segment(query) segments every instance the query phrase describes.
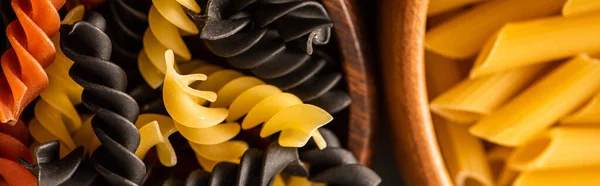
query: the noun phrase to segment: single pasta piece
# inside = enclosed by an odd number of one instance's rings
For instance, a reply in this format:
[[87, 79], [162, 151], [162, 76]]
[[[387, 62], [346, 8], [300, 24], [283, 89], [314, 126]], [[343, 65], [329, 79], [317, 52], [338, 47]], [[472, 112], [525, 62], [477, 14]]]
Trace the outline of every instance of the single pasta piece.
[[[440, 147], [449, 172], [453, 179], [455, 184], [459, 186], [468, 185], [477, 185], [488, 186], [493, 184], [489, 166], [485, 154], [484, 148], [481, 140], [473, 136], [468, 133], [467, 126], [463, 126], [451, 123], [437, 116], [432, 116], [432, 121], [434, 125]], [[428, 54], [426, 57], [427, 80], [429, 95], [435, 96], [459, 82], [465, 76], [460, 71], [460, 65], [454, 61], [444, 61], [445, 63], [439, 63], [444, 57]]]
[[486, 0], [430, 0], [429, 2], [427, 14], [428, 17], [431, 16], [437, 15], [441, 13], [461, 7], [480, 2], [484, 1]]
[[487, 158], [490, 164], [493, 176], [495, 180], [495, 185], [502, 186], [506, 186], [510, 185], [519, 174], [519, 172], [515, 171], [505, 164], [507, 160], [514, 150], [513, 148], [501, 146], [497, 146], [489, 150], [487, 154]]
[[524, 20], [558, 14], [565, 0], [494, 0], [492, 1], [483, 3], [458, 15], [442, 24], [431, 29], [427, 32], [425, 42], [425, 47], [430, 50], [450, 58], [465, 59], [475, 56], [491, 35], [508, 22]]
[[586, 105], [577, 111], [561, 119], [560, 124], [600, 124], [600, 94], [596, 94]]
[[563, 17], [559, 16], [536, 20], [513, 23], [508, 23], [496, 34], [488, 40], [477, 58], [474, 66], [469, 77], [476, 77], [501, 71], [511, 68], [538, 63], [544, 63], [569, 57], [577, 54], [586, 52], [591, 53], [600, 52], [600, 39], [597, 35], [600, 30], [600, 12], [596, 13], [570, 17]]
[[596, 0], [567, 0], [567, 1], [564, 5], [562, 11], [562, 15], [565, 16], [573, 16], [587, 13], [600, 11], [600, 1]]
[[140, 114], [136, 123], [136, 127], [139, 129], [141, 138], [140, 139], [140, 144], [136, 152], [136, 154], [139, 158], [143, 159], [150, 148], [155, 146], [159, 160], [161, 164], [167, 167], [171, 167], [177, 164], [177, 159], [174, 148], [172, 146], [169, 140], [169, 136], [178, 131], [174, 126], [173, 120], [170, 117], [158, 114]]
[[512, 147], [522, 145], [543, 131], [582, 104], [592, 96], [600, 85], [600, 80], [597, 76], [600, 72], [600, 61], [592, 58], [584, 54], [582, 54], [566, 62], [524, 91], [515, 98], [490, 115], [484, 117], [475, 124], [470, 129], [471, 134], [501, 145]]
[[528, 171], [540, 169], [561, 169], [575, 167], [600, 166], [600, 143], [598, 143], [598, 136], [600, 136], [600, 128], [593, 127], [561, 126], [552, 128], [547, 134], [540, 135], [540, 137], [533, 140], [522, 146], [518, 147], [513, 155], [509, 158], [508, 163], [512, 168], [519, 170]]
[[522, 173], [515, 181], [512, 186], [564, 186], [568, 185], [579, 186], [595, 186], [600, 185], [600, 167], [589, 167], [591, 168], [571, 169], [547, 170], [539, 170], [527, 172]]
[[471, 124], [482, 117], [490, 114], [507, 101], [525, 88], [545, 71], [546, 64], [534, 65], [502, 72], [487, 76], [470, 79], [466, 79], [434, 99], [430, 105], [431, 111], [450, 121], [460, 124]]

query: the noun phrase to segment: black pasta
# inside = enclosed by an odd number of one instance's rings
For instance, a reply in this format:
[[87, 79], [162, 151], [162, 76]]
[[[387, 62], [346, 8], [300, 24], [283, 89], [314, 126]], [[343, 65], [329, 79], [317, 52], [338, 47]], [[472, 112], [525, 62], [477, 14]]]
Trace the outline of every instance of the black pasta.
[[127, 84], [127, 77], [122, 69], [109, 61], [111, 54], [112, 46], [111, 41], [103, 31], [106, 25], [103, 17], [98, 13], [87, 11], [85, 20], [71, 25], [63, 25], [61, 29], [61, 49], [67, 57], [75, 62], [69, 72], [72, 79], [83, 87], [82, 100], [85, 107], [95, 114], [92, 120], [92, 127], [96, 135], [102, 144], [92, 154], [89, 160], [89, 165], [81, 160], [84, 152], [81, 148], [72, 152], [65, 158], [58, 160], [58, 145], [51, 143], [42, 145], [37, 151], [39, 164], [30, 167], [37, 176], [41, 185], [56, 185], [61, 184], [88, 185], [92, 183], [99, 185], [137, 185], [142, 182], [146, 171], [144, 163], [134, 154], [140, 142], [140, 135], [134, 123], [139, 113], [139, 109], [135, 100], [123, 92]]
[[331, 62], [327, 56], [317, 50], [313, 49], [313, 45], [323, 45], [328, 43], [331, 33], [332, 24], [326, 11], [322, 5], [315, 1], [293, 0], [253, 0], [249, 1], [209, 0], [207, 6], [206, 14], [202, 16], [190, 14], [202, 28], [200, 35], [209, 49], [215, 54], [221, 57], [225, 57], [232, 66], [239, 69], [249, 69], [255, 75], [269, 83], [277, 86], [285, 91], [295, 94], [305, 102], [317, 105], [331, 113], [337, 112], [345, 108], [351, 103], [351, 99], [345, 91], [335, 88], [342, 78], [342, 74], [338, 72], [324, 72], [326, 64]]
[[144, 32], [148, 26], [148, 16], [147, 14], [151, 6], [151, 0], [133, 0], [129, 1], [123, 0], [109, 0], [109, 16], [110, 18], [108, 22], [109, 28], [109, 34], [113, 42], [113, 49], [118, 59], [124, 60], [134, 65], [138, 57], [138, 53], [142, 48], [142, 40]]
[[[339, 146], [339, 141], [335, 135], [326, 129], [320, 129], [329, 146], [325, 150], [314, 149], [298, 154], [298, 148], [281, 147], [276, 143], [272, 143], [265, 152], [253, 148], [246, 151], [241, 160], [239, 165], [234, 163], [224, 162], [218, 163], [213, 169], [211, 173], [201, 170], [197, 170], [191, 173], [185, 182], [186, 186], [208, 185], [212, 186], [231, 185], [243, 186], [248, 185], [261, 185], [259, 186], [271, 185], [274, 180], [276, 175], [281, 172], [291, 175], [305, 177], [314, 182], [326, 183], [330, 185], [361, 186], [372, 186], [381, 184], [381, 178], [374, 172], [370, 169], [359, 164], [351, 153]], [[165, 181], [165, 185], [171, 185], [171, 183], [178, 183], [176, 180], [170, 179]], [[309, 172], [300, 159], [310, 164], [310, 170]]]

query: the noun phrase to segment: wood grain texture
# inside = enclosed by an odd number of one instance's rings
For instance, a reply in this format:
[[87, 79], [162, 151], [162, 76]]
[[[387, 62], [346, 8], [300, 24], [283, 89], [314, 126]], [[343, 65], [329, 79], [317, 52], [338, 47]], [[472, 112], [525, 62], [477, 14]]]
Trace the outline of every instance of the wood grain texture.
[[324, 5], [328, 11], [331, 18], [334, 24], [334, 37], [336, 37], [341, 55], [343, 67], [345, 74], [345, 80], [348, 86], [349, 92], [353, 102], [350, 106], [349, 131], [348, 147], [362, 164], [370, 164], [373, 142], [373, 138], [377, 120], [377, 105], [375, 78], [372, 57], [368, 49], [369, 44], [366, 39], [363, 18], [355, 0], [323, 0]]
[[378, 17], [381, 63], [383, 77], [386, 112], [390, 124], [392, 141], [397, 163], [401, 171], [401, 175], [407, 185], [428, 185], [432, 186], [451, 185], [451, 180], [445, 167], [435, 136], [428, 105], [425, 82], [424, 59], [424, 46], [423, 42], [426, 25], [426, 13], [428, 0], [381, 0], [377, 11], [381, 14]]

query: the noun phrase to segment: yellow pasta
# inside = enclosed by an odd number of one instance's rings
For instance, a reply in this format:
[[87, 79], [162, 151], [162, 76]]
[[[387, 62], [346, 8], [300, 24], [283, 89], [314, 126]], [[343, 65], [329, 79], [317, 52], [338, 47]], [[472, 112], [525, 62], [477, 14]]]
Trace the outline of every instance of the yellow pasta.
[[512, 97], [525, 88], [544, 71], [546, 65], [533, 65], [487, 76], [470, 79], [466, 79], [434, 99], [430, 104], [431, 111], [449, 120], [461, 124], [470, 124], [482, 117], [490, 114]]
[[144, 49], [138, 54], [138, 66], [143, 79], [153, 88], [158, 88], [163, 82], [166, 71], [165, 59], [163, 54], [169, 49], [174, 51], [179, 61], [183, 62], [191, 60], [191, 53], [183, 41], [182, 36], [199, 34], [199, 30], [190, 18], [186, 14], [184, 8], [196, 13], [200, 13], [200, 7], [194, 0], [152, 0], [153, 4], [148, 15], [148, 20], [149, 26], [145, 32], [143, 38]]
[[451, 10], [464, 6], [485, 1], [483, 0], [430, 0], [429, 3], [428, 7], [427, 16], [433, 16]]
[[426, 34], [425, 47], [430, 50], [450, 58], [465, 59], [475, 56], [488, 39], [491, 36], [506, 23], [513, 21], [523, 20], [558, 14], [565, 0], [495, 0], [483, 3], [429, 30]]
[[592, 168], [572, 169], [550, 170], [539, 170], [527, 172], [522, 173], [514, 182], [513, 186], [596, 186], [600, 185], [600, 167], [590, 167]]
[[600, 128], [594, 127], [561, 127], [552, 128], [547, 134], [542, 135], [523, 146], [518, 147], [515, 152], [508, 161], [508, 164], [515, 169], [527, 171], [541, 169], [547, 170], [552, 169], [595, 166], [600, 166], [600, 144], [598, 141], [600, 134]]
[[498, 72], [508, 69], [538, 63], [542, 63], [565, 58], [581, 53], [587, 52], [592, 53], [600, 51], [600, 38], [597, 34], [600, 30], [600, 12], [596, 13], [570, 17], [552, 17], [543, 19], [506, 24], [499, 32], [490, 38], [485, 45], [478, 56], [471, 72], [470, 77], [475, 77]]
[[136, 154], [140, 159], [143, 159], [148, 151], [154, 146], [156, 146], [156, 149], [159, 160], [164, 166], [171, 167], [177, 163], [177, 159], [174, 148], [172, 146], [168, 138], [173, 133], [177, 132], [177, 130], [174, 126], [172, 119], [170, 117], [158, 114], [140, 114], [136, 122], [136, 127], [139, 129], [141, 138], [140, 139], [140, 144], [137, 149]]
[[511, 147], [522, 145], [545, 130], [550, 126], [579, 106], [593, 95], [600, 85], [600, 78], [597, 77], [600, 72], [600, 60], [593, 59], [586, 55], [582, 54], [566, 62], [549, 74], [492, 114], [484, 117], [469, 129], [472, 134], [492, 142]]
[[592, 12], [596, 12], [600, 11], [600, 1], [596, 0], [567, 0], [567, 1], [564, 5], [562, 11], [562, 15], [565, 16], [571, 16], [583, 14]]
[[487, 154], [487, 158], [490, 163], [493, 176], [495, 180], [496, 185], [503, 186], [510, 185], [519, 174], [519, 172], [515, 171], [505, 164], [507, 160], [514, 150], [513, 148], [506, 147], [500, 146], [496, 146], [490, 150]]
[[[490, 173], [490, 169], [486, 158], [484, 148], [481, 140], [469, 134], [466, 126], [454, 124], [436, 116], [432, 116], [433, 122], [443, 156], [449, 171], [456, 185], [492, 185], [493, 181]], [[428, 90], [431, 96], [435, 96], [454, 85], [462, 79], [465, 75], [460, 73], [460, 67], [458, 63], [451, 61], [444, 61], [443, 57], [428, 54], [426, 57], [426, 62]], [[448, 63], [438, 63], [443, 61]]]
[[560, 123], [563, 124], [600, 124], [600, 94], [596, 94], [593, 98], [580, 109], [577, 111], [561, 119]]

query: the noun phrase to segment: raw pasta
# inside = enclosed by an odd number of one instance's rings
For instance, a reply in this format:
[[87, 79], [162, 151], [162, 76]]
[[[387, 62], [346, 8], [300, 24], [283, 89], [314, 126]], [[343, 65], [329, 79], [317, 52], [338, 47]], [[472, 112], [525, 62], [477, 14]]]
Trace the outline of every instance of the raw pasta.
[[21, 134], [17, 133], [3, 133], [3, 131], [0, 131], [0, 176], [0, 185], [6, 185], [4, 184], [12, 185], [35, 186], [37, 182], [35, 177], [26, 169], [16, 162], [17, 159], [21, 158], [26, 161], [32, 161], [32, 158], [28, 148], [24, 145], [29, 142], [17, 140], [22, 139], [27, 136], [27, 129], [23, 122], [19, 120], [14, 126], [6, 126], [9, 124], [0, 123], [0, 127], [9, 127], [9, 131], [13, 128], [19, 128], [25, 131], [25, 137]]
[[594, 0], [567, 0], [563, 7], [562, 11], [562, 15], [565, 16], [575, 16], [587, 13], [596, 12], [600, 11], [600, 1]]
[[138, 118], [136, 122], [136, 126], [140, 132], [140, 144], [135, 154], [141, 159], [143, 159], [148, 151], [155, 146], [160, 161], [164, 166], [171, 167], [177, 164], [177, 157], [174, 149], [169, 140], [169, 136], [177, 131], [171, 118], [167, 116], [158, 114], [141, 114]]
[[596, 24], [600, 19], [600, 12], [578, 16], [568, 17], [563, 17], [559, 16], [527, 21], [512, 23], [508, 23], [489, 39], [482, 49], [476, 60], [475, 64], [471, 72], [470, 77], [476, 77], [498, 72], [513, 68], [525, 66], [538, 63], [544, 63], [569, 57], [582, 53], [588, 52], [589, 53], [600, 52], [600, 38], [596, 34], [600, 29], [600, 25]]
[[[24, 108], [34, 99], [48, 86], [48, 78], [44, 70], [47, 67], [54, 61], [55, 50], [50, 38], [56, 34], [60, 27], [60, 19], [57, 9], [61, 8], [66, 0], [53, 0], [33, 1], [33, 2], [17, 0], [12, 0], [12, 6], [18, 20], [11, 22], [6, 29], [6, 34], [12, 47], [2, 54], [1, 65], [3, 73], [0, 74], [0, 107], [0, 123], [7, 123], [13, 125], [16, 123]], [[35, 12], [31, 8], [33, 3], [36, 7]]]
[[597, 93], [595, 96], [580, 109], [577, 111], [561, 119], [560, 122], [562, 124], [596, 124], [600, 123], [600, 94]]
[[600, 184], [600, 178], [598, 175], [600, 172], [600, 167], [589, 167], [591, 168], [575, 169], [546, 170], [540, 170], [525, 172], [520, 175], [514, 182], [513, 186], [563, 186], [567, 185], [588, 186], [596, 186]]
[[491, 35], [508, 22], [524, 20], [558, 14], [565, 0], [493, 0], [491, 1], [482, 3], [427, 31], [425, 39], [425, 47], [430, 50], [447, 57], [461, 59], [466, 59], [475, 56]]
[[490, 163], [493, 175], [494, 175], [496, 185], [502, 186], [506, 186], [510, 185], [519, 174], [518, 172], [507, 165], [507, 160], [514, 150], [513, 148], [505, 147], [501, 146], [497, 146], [490, 149], [487, 153], [487, 158]]
[[447, 11], [472, 4], [479, 3], [484, 1], [486, 0], [430, 0], [429, 3], [428, 7], [427, 16], [434, 16]]
[[522, 145], [531, 140], [550, 126], [582, 104], [588, 99], [591, 98], [600, 85], [600, 79], [595, 76], [600, 73], [600, 61], [592, 58], [584, 54], [582, 54], [566, 62], [552, 72], [547, 75], [523, 92], [490, 115], [484, 117], [470, 128], [470, 132], [474, 135], [495, 143], [511, 147]]

